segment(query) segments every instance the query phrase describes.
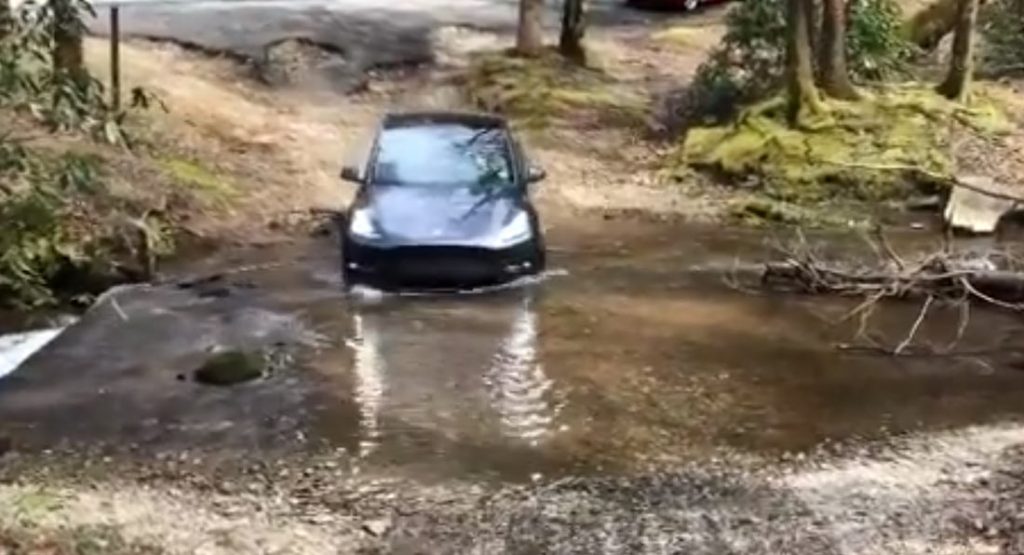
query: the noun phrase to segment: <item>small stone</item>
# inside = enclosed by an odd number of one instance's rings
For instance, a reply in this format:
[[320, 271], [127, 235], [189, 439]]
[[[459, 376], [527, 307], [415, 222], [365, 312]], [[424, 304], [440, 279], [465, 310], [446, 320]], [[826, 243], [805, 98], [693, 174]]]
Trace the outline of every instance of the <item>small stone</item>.
[[233, 385], [253, 380], [263, 376], [266, 364], [264, 358], [257, 354], [235, 351], [228, 351], [214, 355], [209, 359], [198, 369], [194, 373], [195, 381], [206, 384], [222, 386]]
[[383, 518], [366, 521], [362, 524], [362, 529], [369, 534], [375, 537], [381, 537], [386, 534], [391, 527], [392, 523], [390, 518]]
[[200, 289], [197, 294], [201, 298], [207, 299], [216, 298], [225, 298], [230, 296], [232, 294], [230, 287], [215, 287]]
[[315, 525], [327, 525], [333, 523], [334, 520], [332, 516], [328, 514], [321, 513], [313, 515], [309, 518], [309, 522]]

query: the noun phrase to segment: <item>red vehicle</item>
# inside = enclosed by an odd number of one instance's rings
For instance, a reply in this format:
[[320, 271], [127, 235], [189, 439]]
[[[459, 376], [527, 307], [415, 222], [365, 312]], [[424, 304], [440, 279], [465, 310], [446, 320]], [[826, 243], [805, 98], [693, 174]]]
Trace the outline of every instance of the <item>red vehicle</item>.
[[627, 0], [627, 4], [633, 7], [650, 10], [685, 11], [693, 11], [702, 5], [710, 2], [710, 0]]

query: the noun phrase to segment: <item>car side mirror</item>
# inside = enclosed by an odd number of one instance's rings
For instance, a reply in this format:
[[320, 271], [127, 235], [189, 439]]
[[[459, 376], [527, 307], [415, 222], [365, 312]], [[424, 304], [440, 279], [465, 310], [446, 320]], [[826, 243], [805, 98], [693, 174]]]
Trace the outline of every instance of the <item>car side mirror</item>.
[[531, 166], [528, 171], [527, 179], [528, 183], [537, 183], [546, 179], [547, 175], [545, 170], [539, 167]]
[[352, 166], [343, 166], [341, 173], [341, 178], [346, 181], [354, 183], [362, 183], [363, 179], [358, 169]]

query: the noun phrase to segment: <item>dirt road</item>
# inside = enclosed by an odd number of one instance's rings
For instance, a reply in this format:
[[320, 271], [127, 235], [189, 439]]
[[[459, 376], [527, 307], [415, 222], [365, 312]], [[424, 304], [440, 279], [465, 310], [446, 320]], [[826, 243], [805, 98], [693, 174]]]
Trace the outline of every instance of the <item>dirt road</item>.
[[[126, 37], [167, 40], [213, 52], [224, 52], [257, 62], [266, 58], [268, 47], [287, 39], [302, 38], [329, 49], [344, 61], [335, 67], [334, 78], [343, 87], [356, 82], [359, 75], [371, 68], [423, 63], [433, 59], [433, 33], [438, 29], [450, 27], [499, 32], [511, 31], [517, 22], [517, 3], [510, 0], [407, 0], [385, 3], [366, 0], [264, 2], [260, 1], [168, 2], [142, 0], [122, 3], [122, 31]], [[620, 0], [604, 0], [591, 3], [590, 16], [593, 24], [603, 26], [643, 23], [664, 17], [628, 9]], [[99, 18], [90, 24], [91, 31], [101, 34], [109, 33], [105, 2], [96, 2]], [[557, 5], [551, 4], [547, 22], [552, 29], [558, 22]]]

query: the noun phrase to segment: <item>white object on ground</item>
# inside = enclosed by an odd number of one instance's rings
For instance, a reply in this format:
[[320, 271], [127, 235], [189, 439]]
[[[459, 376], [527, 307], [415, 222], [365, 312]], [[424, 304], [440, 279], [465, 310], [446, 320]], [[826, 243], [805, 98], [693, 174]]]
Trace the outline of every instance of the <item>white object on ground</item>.
[[35, 353], [43, 348], [63, 332], [65, 328], [54, 328], [0, 336], [0, 379], [12, 373], [25, 361]]
[[[1000, 195], [999, 187], [991, 178], [971, 176], [960, 179], [967, 186], [954, 186], [952, 190], [944, 212], [944, 219], [952, 228], [965, 230], [975, 233], [993, 233], [1002, 217], [1016, 208], [1017, 203]], [[982, 191], [993, 191], [993, 194], [986, 194]]]

